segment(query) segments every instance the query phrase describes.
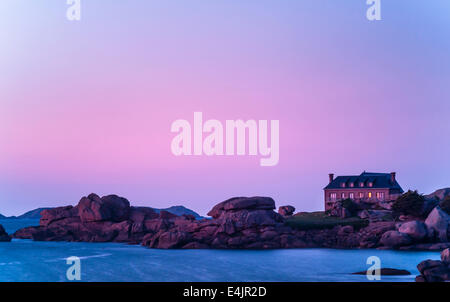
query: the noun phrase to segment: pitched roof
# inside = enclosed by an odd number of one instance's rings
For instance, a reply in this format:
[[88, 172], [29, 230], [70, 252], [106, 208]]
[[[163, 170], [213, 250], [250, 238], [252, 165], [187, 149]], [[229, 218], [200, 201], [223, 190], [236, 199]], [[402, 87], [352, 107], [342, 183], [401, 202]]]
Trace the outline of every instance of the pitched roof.
[[[383, 188], [396, 189], [403, 193], [403, 190], [396, 180], [393, 182], [391, 182], [391, 173], [378, 173], [364, 172], [359, 175], [343, 176], [339, 176], [335, 178], [332, 182], [327, 185], [324, 189], [343, 189], [352, 188], [349, 183], [354, 183], [354, 188], [360, 188], [360, 182], [364, 182], [364, 188], [369, 188], [369, 183], [373, 183], [371, 188]], [[341, 186], [345, 182], [345, 187]]]

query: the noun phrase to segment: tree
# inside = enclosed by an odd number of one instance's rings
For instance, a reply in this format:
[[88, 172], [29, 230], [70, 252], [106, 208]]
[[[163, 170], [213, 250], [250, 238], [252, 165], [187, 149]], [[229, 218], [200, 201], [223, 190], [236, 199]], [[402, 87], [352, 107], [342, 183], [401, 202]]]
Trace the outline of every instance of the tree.
[[405, 193], [399, 197], [397, 199], [393, 204], [392, 208], [394, 212], [398, 215], [409, 215], [419, 217], [423, 215], [423, 211], [425, 199], [423, 195], [418, 193], [417, 191], [413, 191], [409, 190], [409, 191]]
[[348, 210], [352, 216], [356, 214], [358, 210], [358, 206], [357, 205], [352, 199], [348, 198], [346, 199], [341, 201], [342, 205], [342, 207]]

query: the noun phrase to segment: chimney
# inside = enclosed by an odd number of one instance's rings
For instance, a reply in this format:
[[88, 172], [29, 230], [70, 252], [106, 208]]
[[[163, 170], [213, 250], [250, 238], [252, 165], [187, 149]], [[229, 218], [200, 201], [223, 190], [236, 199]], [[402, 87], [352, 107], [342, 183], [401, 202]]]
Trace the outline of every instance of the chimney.
[[390, 173], [391, 177], [391, 183], [393, 183], [393, 185], [396, 181], [396, 172], [392, 172]]
[[331, 183], [334, 179], [334, 175], [335, 174], [331, 173], [329, 175], [329, 183]]

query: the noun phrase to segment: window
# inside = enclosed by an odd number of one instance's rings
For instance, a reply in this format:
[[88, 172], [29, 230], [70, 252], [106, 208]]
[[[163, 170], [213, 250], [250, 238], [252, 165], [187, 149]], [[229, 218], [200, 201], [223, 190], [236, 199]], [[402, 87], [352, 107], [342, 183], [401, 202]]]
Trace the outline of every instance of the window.
[[345, 182], [343, 182], [342, 184], [341, 182], [341, 187], [345, 188], [346, 186]]
[[368, 198], [372, 198], [372, 192], [368, 192]]
[[359, 183], [360, 187], [364, 187], [364, 182], [361, 182]]
[[352, 187], [354, 187], [354, 183], [352, 182], [350, 183], [350, 187], [354, 188]]
[[369, 182], [368, 186], [369, 184], [369, 187], [373, 187], [373, 182]]
[[384, 192], [377, 192], [376, 194], [376, 198], [379, 200], [384, 200], [384, 196], [385, 196]]
[[336, 200], [337, 196], [337, 194], [335, 193], [331, 193], [330, 195], [330, 199], [334, 201]]
[[364, 193], [362, 192], [359, 193], [359, 198], [362, 199], [364, 198]]
[[341, 199], [345, 199], [345, 193], [341, 193]]
[[354, 199], [354, 193], [349, 193], [349, 197], [350, 199]]

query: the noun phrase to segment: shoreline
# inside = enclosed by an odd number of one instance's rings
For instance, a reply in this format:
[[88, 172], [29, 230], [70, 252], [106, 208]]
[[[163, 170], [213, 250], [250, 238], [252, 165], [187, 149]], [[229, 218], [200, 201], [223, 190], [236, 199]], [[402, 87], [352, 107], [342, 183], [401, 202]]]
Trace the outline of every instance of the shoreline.
[[28, 239], [16, 238], [12, 237], [11, 241], [0, 241], [0, 244], [5, 244], [24, 241], [25, 242], [48, 243], [92, 244], [95, 245], [108, 244], [112, 244], [120, 246], [132, 246], [139, 247], [150, 250], [171, 251], [191, 251], [195, 250], [218, 251], [265, 251], [269, 252], [271, 251], [294, 250], [324, 250], [347, 251], [391, 251], [409, 253], [424, 252], [439, 253], [445, 250], [447, 248], [441, 249], [436, 249], [432, 250], [428, 249], [403, 249], [381, 248], [350, 248], [328, 247], [302, 247], [267, 249], [262, 248], [260, 249], [236, 248], [219, 248], [181, 249], [183, 248], [175, 249], [153, 248], [145, 247], [140, 244], [136, 243], [137, 244], [122, 242], [116, 242], [112, 241], [108, 242], [77, 241], [37, 241], [32, 239]]
[[[32, 226], [19, 229], [13, 233], [11, 237], [38, 241], [117, 242], [132, 244], [140, 244], [149, 248], [168, 249], [235, 249], [239, 250], [310, 248], [356, 249], [383, 249], [425, 251], [432, 250], [439, 251], [450, 247], [450, 242], [442, 240], [447, 230], [438, 229], [443, 225], [442, 219], [450, 219], [437, 205], [431, 209], [427, 219], [419, 220], [396, 221], [379, 219], [379, 212], [386, 216], [387, 210], [366, 210], [360, 211], [369, 218], [331, 216], [322, 212], [308, 213], [301, 212], [294, 214], [295, 208], [291, 206], [282, 206], [275, 212], [275, 201], [269, 197], [238, 197], [229, 199], [214, 206], [208, 214], [211, 218], [196, 219], [193, 215], [176, 215], [166, 211], [157, 212], [149, 207], [132, 207], [127, 199], [114, 195], [100, 197], [94, 193], [82, 198], [76, 206], [68, 206], [42, 210], [39, 226]], [[337, 208], [335, 212], [349, 214], [343, 209]], [[445, 220], [447, 228], [449, 222]]]

